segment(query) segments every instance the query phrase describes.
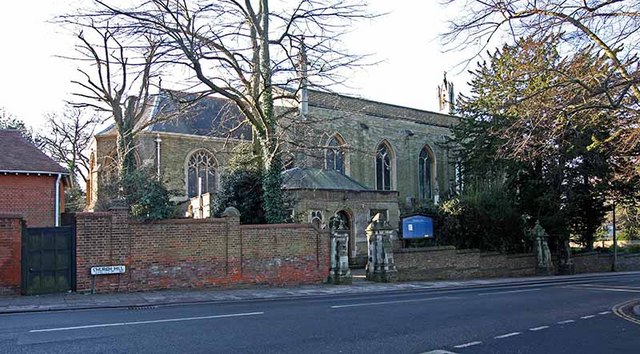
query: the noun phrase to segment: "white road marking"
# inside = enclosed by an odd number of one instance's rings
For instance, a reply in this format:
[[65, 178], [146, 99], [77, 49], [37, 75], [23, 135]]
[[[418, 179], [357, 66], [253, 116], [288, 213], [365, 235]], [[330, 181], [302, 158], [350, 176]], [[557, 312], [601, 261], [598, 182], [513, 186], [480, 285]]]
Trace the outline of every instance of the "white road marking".
[[464, 348], [473, 346], [478, 345], [483, 343], [480, 341], [473, 341], [475, 342], [471, 342], [459, 345], [454, 346], [454, 348], [460, 349], [458, 348]]
[[578, 288], [582, 289], [593, 290], [604, 291], [619, 292], [623, 292], [640, 293], [640, 289], [635, 289], [619, 288], [615, 288], [595, 287], [589, 287], [581, 286]]
[[503, 335], [495, 336], [494, 339], [501, 339], [510, 337], [519, 335], [522, 333], [520, 332], [511, 332], [513, 333], [508, 333]]
[[560, 321], [556, 323], [560, 325], [572, 323], [576, 321], [572, 320], [563, 320], [565, 321]]
[[538, 327], [531, 328], [528, 330], [533, 331], [537, 331], [545, 329], [547, 329], [550, 327], [548, 326], [540, 326]]
[[265, 312], [252, 312], [250, 313], [242, 313], [219, 315], [196, 317], [178, 318], [158, 320], [128, 322], [110, 323], [92, 325], [78, 326], [72, 327], [50, 328], [46, 329], [30, 330], [29, 333], [49, 332], [73, 330], [108, 327], [123, 326], [136, 325], [160, 323], [189, 321], [222, 318], [226, 318], [261, 315]]
[[435, 298], [416, 299], [391, 301], [381, 302], [359, 303], [355, 304], [339, 305], [330, 306], [330, 308], [335, 309], [354, 307], [369, 306], [392, 304], [405, 303], [420, 302], [437, 300], [450, 299], [458, 299], [458, 297], [433, 297]]
[[595, 317], [595, 315], [589, 315], [580, 317], [582, 319], [589, 319]]
[[479, 296], [483, 296], [500, 294], [504, 294], [517, 293], [526, 292], [537, 291], [541, 290], [540, 288], [537, 288], [533, 289], [527, 289], [519, 290], [503, 291], [497, 292], [481, 293], [477, 295]]
[[602, 315], [606, 315], [612, 313], [609, 311], [602, 311], [604, 312], [600, 312], [597, 314]]
[[457, 354], [457, 353], [449, 351], [443, 350], [432, 350], [432, 351], [421, 353], [424, 354]]

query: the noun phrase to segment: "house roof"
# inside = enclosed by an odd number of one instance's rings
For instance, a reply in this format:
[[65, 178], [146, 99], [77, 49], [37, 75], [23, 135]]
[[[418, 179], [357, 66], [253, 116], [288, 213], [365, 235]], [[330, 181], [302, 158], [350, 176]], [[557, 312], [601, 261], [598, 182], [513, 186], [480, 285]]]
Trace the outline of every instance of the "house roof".
[[288, 190], [304, 189], [319, 190], [331, 190], [354, 191], [370, 191], [370, 189], [364, 186], [355, 180], [335, 170], [328, 170], [313, 168], [296, 168], [298, 167], [282, 171], [283, 181], [283, 189]]
[[394, 119], [403, 119], [436, 126], [451, 127], [459, 123], [459, 119], [454, 116], [446, 114], [412, 108], [360, 98], [338, 94], [313, 90], [309, 90], [309, 105], [321, 108], [332, 109]]
[[0, 159], [0, 172], [23, 173], [57, 173], [68, 174], [68, 170], [61, 166], [31, 143], [25, 139], [19, 131], [15, 130], [4, 130], [0, 129]]

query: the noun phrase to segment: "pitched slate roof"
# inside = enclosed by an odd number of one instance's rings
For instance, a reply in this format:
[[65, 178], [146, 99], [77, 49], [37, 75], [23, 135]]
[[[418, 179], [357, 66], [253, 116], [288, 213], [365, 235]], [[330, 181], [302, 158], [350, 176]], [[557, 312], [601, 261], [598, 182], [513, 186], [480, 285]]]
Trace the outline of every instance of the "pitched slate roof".
[[328, 170], [313, 168], [298, 168], [296, 167], [282, 172], [283, 180], [283, 189], [288, 190], [304, 189], [317, 190], [327, 190], [370, 191], [370, 189], [362, 185], [358, 182], [351, 178], [334, 170]]
[[[224, 138], [233, 138], [247, 140], [251, 139], [251, 127], [247, 124], [242, 124], [246, 119], [233, 101], [220, 97], [208, 96], [202, 97], [196, 94], [167, 90], [163, 90], [153, 98], [151, 105], [145, 109], [145, 114], [137, 124], [139, 126], [153, 122], [142, 130], [155, 133], [173, 133]], [[112, 124], [95, 135], [106, 135], [114, 133], [114, 124]]]
[[163, 116], [170, 116], [177, 113], [175, 118], [164, 121], [160, 121], [149, 126], [146, 130], [160, 133], [165, 132], [226, 138], [251, 139], [251, 129], [249, 125], [245, 124], [238, 128], [245, 118], [233, 101], [220, 97], [210, 96], [199, 98], [194, 94], [165, 90], [157, 96], [150, 118], [161, 120]]
[[18, 130], [0, 130], [0, 172], [23, 173], [56, 173], [68, 174], [68, 170], [61, 166], [31, 143], [24, 138]]
[[394, 119], [403, 119], [436, 126], [451, 127], [459, 123], [459, 121], [457, 117], [446, 114], [411, 108], [380, 102], [337, 94], [313, 90], [309, 90], [309, 105], [321, 108], [332, 109]]

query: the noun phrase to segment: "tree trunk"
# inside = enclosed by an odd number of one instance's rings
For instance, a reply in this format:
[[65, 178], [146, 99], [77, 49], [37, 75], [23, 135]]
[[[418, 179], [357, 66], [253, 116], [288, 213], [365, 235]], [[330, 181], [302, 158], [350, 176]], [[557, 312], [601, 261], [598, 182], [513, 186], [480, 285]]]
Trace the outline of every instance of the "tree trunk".
[[269, 45], [269, 13], [268, 0], [261, 0], [260, 23], [261, 27], [260, 36], [260, 66], [261, 84], [260, 106], [265, 119], [265, 136], [261, 138], [263, 174], [263, 207], [267, 223], [280, 223], [284, 221], [284, 207], [283, 194], [281, 189], [282, 185], [282, 178], [281, 174], [282, 166], [280, 159], [280, 151], [275, 130], [276, 130], [273, 96], [271, 77], [272, 72], [271, 67]]

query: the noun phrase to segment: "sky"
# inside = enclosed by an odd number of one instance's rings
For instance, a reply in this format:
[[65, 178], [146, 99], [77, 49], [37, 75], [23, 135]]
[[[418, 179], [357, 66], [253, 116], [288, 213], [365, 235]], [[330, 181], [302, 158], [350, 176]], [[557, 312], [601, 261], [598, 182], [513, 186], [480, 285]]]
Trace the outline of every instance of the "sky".
[[[341, 93], [378, 101], [425, 110], [438, 111], [436, 89], [443, 79], [443, 72], [448, 71], [447, 78], [455, 84], [456, 93], [465, 91], [469, 76], [457, 64], [468, 58], [468, 53], [450, 52], [444, 53], [438, 35], [446, 30], [446, 21], [453, 11], [445, 8], [436, 0], [368, 0], [371, 12], [387, 14], [374, 20], [357, 23], [352, 32], [345, 38], [345, 42], [355, 53], [371, 55], [379, 64], [354, 71], [347, 88], [341, 89]], [[41, 129], [46, 113], [61, 113], [76, 87], [69, 81], [78, 78], [77, 63], [60, 57], [74, 55], [75, 38], [66, 30], [49, 21], [57, 15], [72, 12], [86, 0], [53, 1], [49, 0], [33, 0], [29, 1], [6, 1], [0, 13], [0, 43], [2, 50], [0, 57], [0, 107], [37, 129]]]

